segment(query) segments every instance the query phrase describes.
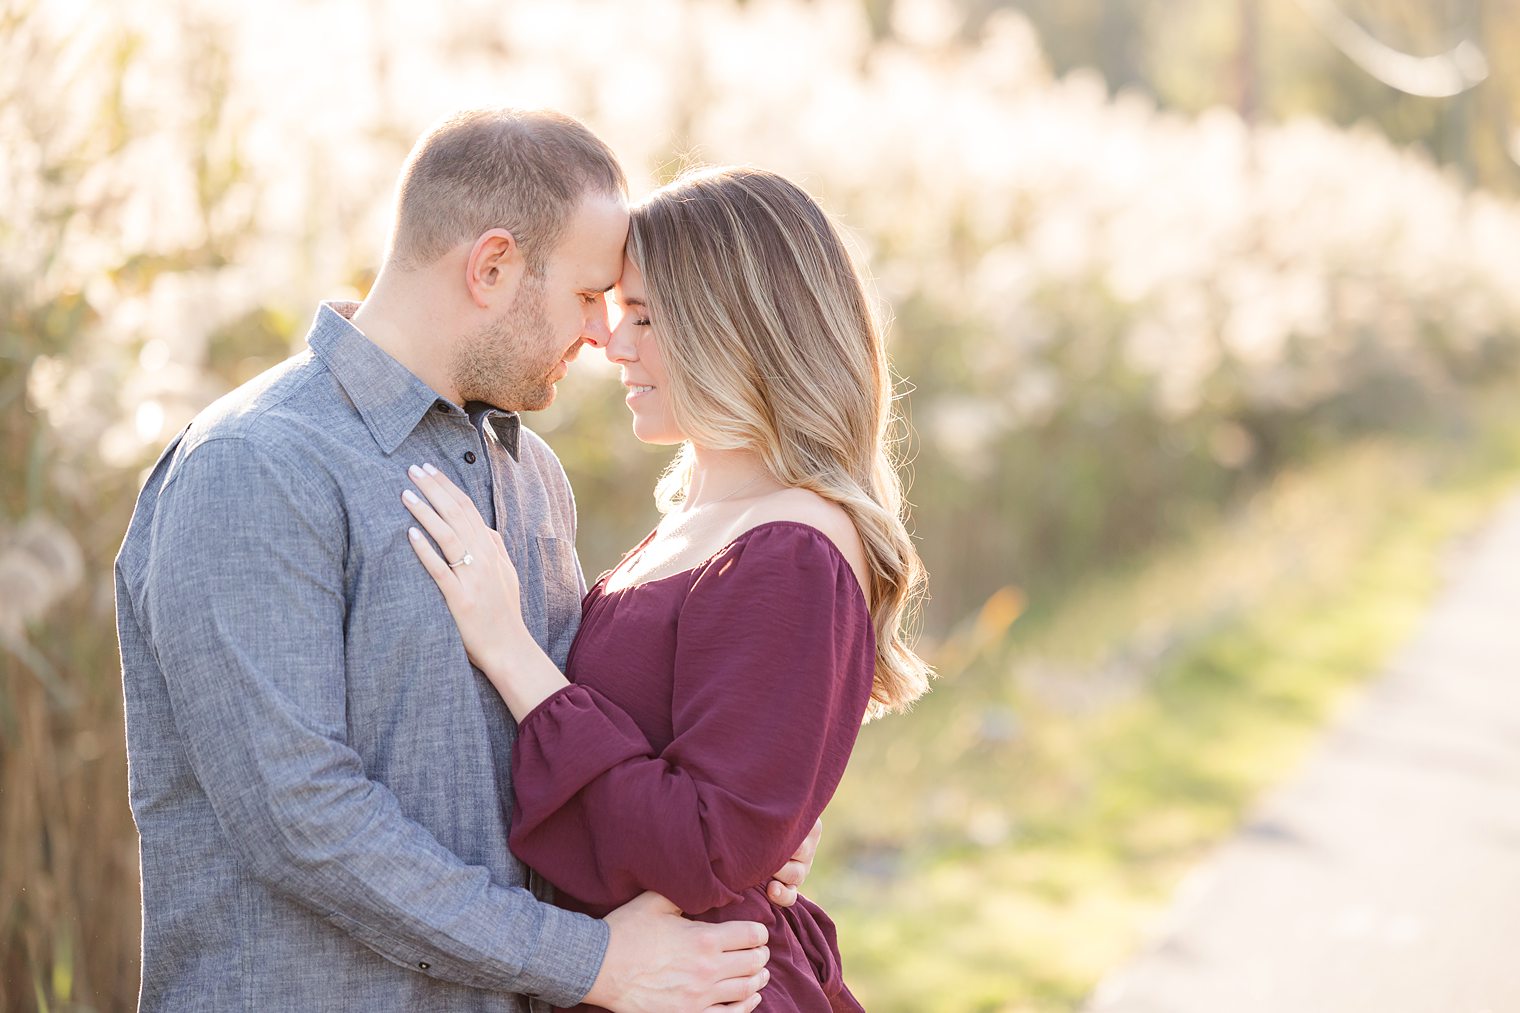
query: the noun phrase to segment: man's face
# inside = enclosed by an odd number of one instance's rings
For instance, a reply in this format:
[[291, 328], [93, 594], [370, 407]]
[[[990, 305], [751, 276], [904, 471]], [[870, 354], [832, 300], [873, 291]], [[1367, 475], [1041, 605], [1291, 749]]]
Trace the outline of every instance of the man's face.
[[458, 348], [453, 366], [454, 379], [462, 401], [479, 400], [507, 410], [541, 410], [553, 403], [556, 382], [563, 378], [583, 343], [604, 344], [609, 336], [606, 295], [620, 274], [629, 221], [627, 209], [622, 199], [589, 194], [572, 217], [557, 247], [551, 253], [541, 275], [526, 274], [511, 305], [501, 315], [472, 334]]

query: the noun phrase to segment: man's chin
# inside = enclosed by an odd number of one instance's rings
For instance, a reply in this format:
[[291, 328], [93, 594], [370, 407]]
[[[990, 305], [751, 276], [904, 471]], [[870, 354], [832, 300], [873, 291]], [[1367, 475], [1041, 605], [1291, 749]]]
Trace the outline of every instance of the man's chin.
[[557, 394], [557, 389], [553, 384], [549, 384], [543, 390], [519, 397], [520, 404], [515, 411], [541, 411], [547, 409], [554, 401]]

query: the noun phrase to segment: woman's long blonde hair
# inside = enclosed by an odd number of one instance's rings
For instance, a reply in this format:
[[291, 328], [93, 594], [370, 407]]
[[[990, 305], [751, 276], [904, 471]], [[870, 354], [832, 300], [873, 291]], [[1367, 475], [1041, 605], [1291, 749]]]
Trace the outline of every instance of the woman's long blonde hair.
[[694, 443], [715, 449], [748, 449], [757, 453], [778, 483], [812, 491], [842, 507], [854, 523], [866, 551], [870, 573], [869, 603], [878, 645], [871, 714], [903, 709], [925, 692], [932, 670], [908, 645], [909, 628], [924, 594], [925, 571], [904, 523], [904, 503], [891, 440], [893, 388], [881, 333], [847, 249], [826, 214], [804, 191], [776, 174], [752, 168], [734, 167], [687, 172], [633, 209], [628, 255], [642, 274], [668, 374], [668, 391], [676, 422], [688, 439], [655, 490], [662, 511], [683, 499], [691, 479]]

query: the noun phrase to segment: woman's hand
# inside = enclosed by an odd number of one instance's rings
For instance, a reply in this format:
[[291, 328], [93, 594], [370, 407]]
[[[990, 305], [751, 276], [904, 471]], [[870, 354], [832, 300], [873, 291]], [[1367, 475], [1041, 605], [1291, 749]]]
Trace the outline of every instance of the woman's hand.
[[409, 530], [410, 545], [439, 588], [458, 627], [470, 660], [488, 676], [518, 719], [567, 682], [529, 634], [522, 619], [519, 577], [498, 532], [486, 524], [472, 500], [431, 464], [410, 467], [408, 473], [422, 496], [409, 489], [402, 492], [403, 503], [437, 545], [436, 551], [416, 526]]
[[820, 817], [790, 860], [775, 873], [767, 885], [767, 896], [778, 907], [791, 907], [796, 903], [799, 889], [811, 871], [822, 832], [822, 821]]

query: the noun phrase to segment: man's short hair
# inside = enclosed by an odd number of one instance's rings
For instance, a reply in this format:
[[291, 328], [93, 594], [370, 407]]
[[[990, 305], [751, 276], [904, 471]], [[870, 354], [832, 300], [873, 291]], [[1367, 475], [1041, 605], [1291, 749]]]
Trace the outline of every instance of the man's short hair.
[[513, 233], [530, 272], [540, 275], [574, 212], [587, 195], [626, 196], [627, 181], [611, 150], [578, 120], [554, 111], [501, 108], [466, 111], [452, 116], [426, 133], [414, 148], [401, 174], [390, 259], [405, 271], [431, 264], [451, 249], [496, 227]]

